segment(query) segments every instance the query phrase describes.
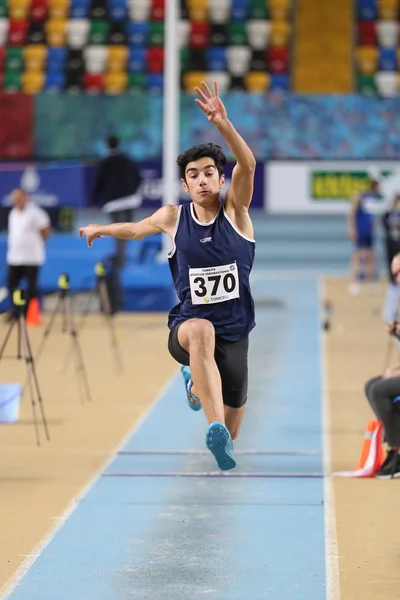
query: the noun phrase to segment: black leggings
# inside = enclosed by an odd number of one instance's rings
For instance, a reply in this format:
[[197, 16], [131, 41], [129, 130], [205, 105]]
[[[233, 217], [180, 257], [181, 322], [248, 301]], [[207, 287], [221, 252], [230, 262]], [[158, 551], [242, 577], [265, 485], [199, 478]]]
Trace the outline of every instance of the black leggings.
[[21, 265], [15, 266], [9, 264], [8, 268], [7, 287], [12, 301], [12, 292], [19, 287], [22, 279], [26, 276], [27, 282], [25, 313], [26, 313], [30, 299], [38, 296], [37, 283], [39, 271], [39, 267], [30, 265], [25, 266]]
[[365, 387], [365, 393], [372, 409], [379, 421], [382, 421], [385, 433], [385, 440], [391, 448], [400, 447], [400, 403], [393, 403], [394, 398], [400, 395], [400, 377], [395, 377], [384, 379], [380, 376], [367, 380]]

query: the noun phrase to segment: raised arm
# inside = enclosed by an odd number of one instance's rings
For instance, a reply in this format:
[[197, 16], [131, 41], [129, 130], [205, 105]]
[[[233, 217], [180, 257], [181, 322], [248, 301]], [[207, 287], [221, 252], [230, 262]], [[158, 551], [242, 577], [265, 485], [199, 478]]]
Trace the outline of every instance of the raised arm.
[[196, 87], [195, 89], [201, 99], [195, 100], [198, 105], [205, 113], [209, 121], [213, 123], [224, 138], [232, 153], [236, 161], [232, 176], [232, 182], [226, 196], [226, 204], [232, 203], [236, 209], [247, 209], [250, 205], [253, 193], [254, 181], [254, 174], [256, 165], [256, 161], [252, 152], [246, 143], [229, 120], [225, 106], [219, 96], [217, 83], [214, 81], [214, 93], [213, 95], [206, 83], [202, 82], [203, 89]]
[[163, 232], [167, 234], [172, 238], [175, 228], [178, 211], [178, 206], [168, 205], [162, 207], [149, 217], [138, 222], [115, 223], [107, 225], [90, 224], [79, 229], [80, 238], [86, 236], [88, 246], [92, 247], [93, 241], [104, 236], [109, 236], [124, 240], [139, 240], [152, 235]]

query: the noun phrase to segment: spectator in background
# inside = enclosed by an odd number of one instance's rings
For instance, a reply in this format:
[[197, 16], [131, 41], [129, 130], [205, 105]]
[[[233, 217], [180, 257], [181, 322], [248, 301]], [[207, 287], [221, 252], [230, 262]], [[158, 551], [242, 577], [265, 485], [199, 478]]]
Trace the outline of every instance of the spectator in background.
[[[50, 219], [48, 214], [41, 208], [29, 200], [25, 191], [21, 189], [14, 189], [11, 195], [13, 207], [10, 212], [8, 220], [8, 234], [7, 261], [8, 270], [7, 283], [8, 292], [11, 296], [13, 291], [19, 287], [22, 279], [27, 278], [27, 289], [25, 311], [26, 312], [30, 300], [38, 296], [37, 284], [40, 267], [45, 263], [45, 243], [51, 232]], [[7, 318], [12, 319], [11, 311]]]
[[398, 316], [399, 300], [399, 287], [396, 282], [396, 279], [391, 269], [391, 265], [394, 258], [400, 251], [400, 194], [396, 194], [393, 201], [392, 207], [384, 213], [382, 220], [386, 236], [385, 240], [386, 250], [387, 265], [389, 281], [389, 286], [387, 291], [387, 295], [385, 313], [385, 318], [386, 322], [397, 320]]
[[374, 221], [373, 210], [374, 204], [379, 200], [379, 183], [371, 174], [368, 179], [368, 185], [366, 190], [356, 195], [353, 200], [348, 220], [349, 232], [349, 236], [355, 247], [351, 261], [351, 282], [349, 288], [350, 293], [355, 294], [359, 294], [359, 285], [358, 281], [362, 270], [366, 280], [371, 283], [375, 280], [374, 233]]
[[[140, 170], [134, 161], [119, 150], [119, 139], [112, 135], [108, 140], [109, 154], [99, 165], [93, 189], [92, 200], [93, 204], [99, 205], [99, 200], [103, 210], [109, 214], [111, 222], [131, 222], [135, 220], [134, 209], [141, 205], [141, 199], [136, 195], [142, 180]], [[116, 240], [117, 254], [117, 268], [123, 268], [125, 261], [126, 240]]]

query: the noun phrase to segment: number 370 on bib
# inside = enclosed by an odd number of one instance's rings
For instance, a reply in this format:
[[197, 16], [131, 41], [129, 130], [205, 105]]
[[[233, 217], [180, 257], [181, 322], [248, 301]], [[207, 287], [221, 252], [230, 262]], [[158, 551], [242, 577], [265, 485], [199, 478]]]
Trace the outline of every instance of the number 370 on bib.
[[239, 285], [238, 272], [236, 262], [232, 264], [206, 268], [189, 268], [189, 276], [192, 304], [210, 304], [224, 302], [239, 297]]

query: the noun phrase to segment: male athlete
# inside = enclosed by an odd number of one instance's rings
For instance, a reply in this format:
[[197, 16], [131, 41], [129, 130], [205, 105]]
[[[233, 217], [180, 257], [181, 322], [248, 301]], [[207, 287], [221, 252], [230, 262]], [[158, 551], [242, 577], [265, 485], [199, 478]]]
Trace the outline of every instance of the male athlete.
[[224, 168], [226, 158], [219, 146], [212, 144], [199, 145], [185, 151], [177, 159], [183, 188], [190, 196], [191, 204], [163, 206], [148, 218], [136, 223], [122, 223], [107, 225], [89, 225], [80, 229], [80, 236], [86, 235], [89, 248], [95, 239], [107, 235], [120, 239], [138, 240], [156, 233], [165, 232], [172, 238], [173, 247], [169, 254], [169, 263], [179, 302], [170, 312], [168, 321], [169, 333], [168, 348], [173, 358], [181, 364], [189, 404], [195, 411], [203, 408], [209, 425], [206, 434], [206, 445], [213, 454], [221, 471], [236, 467], [232, 441], [238, 435], [247, 398], [248, 374], [248, 335], [255, 325], [254, 306], [249, 283], [249, 276], [253, 264], [255, 247], [253, 227], [248, 212], [252, 197], [256, 162], [252, 152], [228, 119], [226, 110], [219, 96], [217, 85], [214, 81], [214, 94], [203, 81], [202, 88], [194, 88], [199, 97], [195, 101], [224, 138], [236, 160], [231, 185], [226, 194], [224, 202], [220, 200], [221, 189], [224, 185]]

